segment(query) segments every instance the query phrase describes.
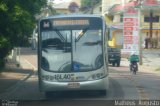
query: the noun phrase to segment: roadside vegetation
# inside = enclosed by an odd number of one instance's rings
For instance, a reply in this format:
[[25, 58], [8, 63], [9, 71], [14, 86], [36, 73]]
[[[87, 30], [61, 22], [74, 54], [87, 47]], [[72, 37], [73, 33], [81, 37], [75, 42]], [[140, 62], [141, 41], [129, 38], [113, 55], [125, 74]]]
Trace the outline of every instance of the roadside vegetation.
[[0, 68], [4, 67], [4, 61], [6, 56], [10, 53], [13, 48], [13, 47], [22, 46], [26, 46], [28, 43], [28, 38], [30, 37], [33, 30], [36, 24], [35, 15], [39, 13], [40, 13], [41, 9], [46, 6], [46, 0], [0, 0]]
[[160, 67], [156, 69], [155, 70], [155, 71], [159, 71], [160, 73]]
[[93, 13], [93, 9], [96, 5], [97, 4], [102, 2], [102, 0], [81, 0], [81, 10], [84, 11], [91, 10], [91, 15]]
[[81, 3], [82, 7], [90, 7], [95, 5], [101, 2], [103, 0], [81, 0]]

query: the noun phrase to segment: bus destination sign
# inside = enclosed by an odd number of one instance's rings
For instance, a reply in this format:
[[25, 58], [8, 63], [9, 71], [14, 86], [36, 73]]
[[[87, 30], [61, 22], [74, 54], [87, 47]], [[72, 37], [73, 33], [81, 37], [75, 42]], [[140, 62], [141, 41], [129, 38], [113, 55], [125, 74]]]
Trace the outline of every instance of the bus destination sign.
[[89, 25], [89, 20], [84, 20], [80, 19], [82, 20], [54, 20], [53, 23], [54, 26], [61, 26], [70, 25], [68, 26], [72, 25], [70, 26], [75, 25]]

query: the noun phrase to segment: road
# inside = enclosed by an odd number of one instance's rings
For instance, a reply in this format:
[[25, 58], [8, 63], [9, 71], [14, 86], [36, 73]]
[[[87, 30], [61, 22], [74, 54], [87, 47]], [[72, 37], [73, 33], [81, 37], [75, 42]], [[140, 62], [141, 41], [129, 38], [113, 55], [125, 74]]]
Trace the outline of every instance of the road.
[[[24, 70], [22, 70], [29, 74], [23, 75], [23, 78], [14, 85], [10, 87], [6, 90], [3, 90], [3, 92], [0, 92], [0, 99], [3, 100], [48, 100], [46, 99], [52, 100], [56, 99], [62, 100], [60, 99], [73, 100], [160, 100], [160, 93], [156, 93], [160, 91], [160, 73], [158, 72], [154, 72], [150, 70], [140, 68], [137, 74], [138, 75], [132, 75], [129, 71], [128, 65], [129, 63], [125, 60], [127, 59], [122, 59], [121, 63], [121, 67], [115, 67], [109, 66], [110, 71], [109, 78], [110, 86], [106, 96], [100, 95], [98, 93], [94, 92], [89, 92], [85, 93], [81, 92], [81, 93], [74, 92], [70, 92], [60, 93], [56, 95], [53, 95], [49, 98], [45, 98], [45, 96], [43, 93], [39, 92], [38, 85], [38, 81], [37, 72], [36, 67], [37, 69], [37, 58], [36, 51], [34, 51], [29, 48], [27, 49], [22, 49], [20, 59], [24, 62], [34, 69], [34, 71]], [[3, 80], [4, 82], [5, 84], [5, 80]], [[1, 78], [0, 81], [2, 80]]]

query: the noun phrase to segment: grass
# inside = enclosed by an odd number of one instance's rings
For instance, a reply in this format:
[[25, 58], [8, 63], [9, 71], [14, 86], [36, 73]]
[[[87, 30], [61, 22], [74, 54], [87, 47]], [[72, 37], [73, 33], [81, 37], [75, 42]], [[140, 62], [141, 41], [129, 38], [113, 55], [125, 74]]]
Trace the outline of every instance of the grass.
[[159, 68], [155, 69], [155, 71], [160, 71], [160, 66]]

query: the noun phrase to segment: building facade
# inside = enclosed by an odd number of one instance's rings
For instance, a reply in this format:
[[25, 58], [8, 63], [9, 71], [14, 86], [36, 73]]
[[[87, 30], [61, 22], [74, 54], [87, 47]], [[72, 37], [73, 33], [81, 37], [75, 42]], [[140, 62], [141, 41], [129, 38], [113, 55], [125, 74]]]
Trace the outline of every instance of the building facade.
[[72, 4], [70, 3], [74, 3], [73, 2], [77, 4], [78, 8], [77, 7], [76, 12], [79, 12], [79, 9], [81, 5], [81, 0], [72, 0], [69, 2], [63, 2], [56, 4], [53, 5], [53, 8], [56, 10], [57, 14], [69, 14], [72, 12], [69, 10], [69, 6]]
[[[141, 33], [143, 37], [142, 38], [143, 41], [147, 43], [149, 43], [144, 47], [147, 48], [160, 48], [160, 9], [156, 9], [152, 10], [152, 17], [150, 11], [151, 10], [146, 9], [142, 9], [144, 10], [141, 10]], [[151, 24], [150, 19], [152, 19], [152, 23]]]
[[146, 48], [160, 48], [160, 7], [160, 2], [155, 0], [155, 4], [151, 4], [154, 0], [146, 0], [148, 3], [148, 5], [145, 4], [147, 4], [145, 1], [140, 4], [139, 3], [138, 1], [131, 1], [127, 3], [121, 4], [115, 4], [110, 7], [106, 13], [108, 14], [105, 14], [107, 23], [109, 23], [111, 27], [111, 35], [109, 43], [110, 46], [114, 47], [118, 47], [123, 48], [122, 45], [123, 47], [123, 20], [124, 14], [127, 9], [132, 7], [137, 9], [140, 8], [140, 14], [141, 12], [140, 21], [140, 35], [142, 35], [142, 39], [143, 47]]

